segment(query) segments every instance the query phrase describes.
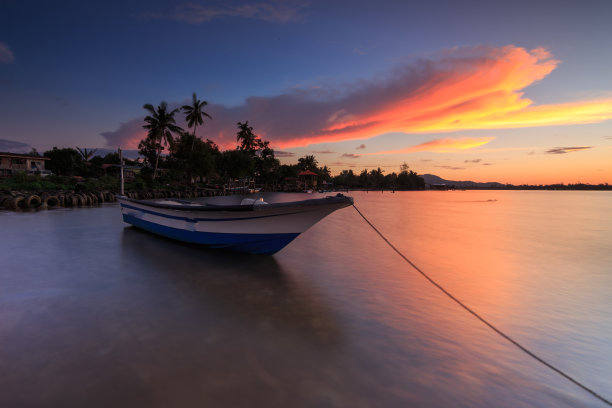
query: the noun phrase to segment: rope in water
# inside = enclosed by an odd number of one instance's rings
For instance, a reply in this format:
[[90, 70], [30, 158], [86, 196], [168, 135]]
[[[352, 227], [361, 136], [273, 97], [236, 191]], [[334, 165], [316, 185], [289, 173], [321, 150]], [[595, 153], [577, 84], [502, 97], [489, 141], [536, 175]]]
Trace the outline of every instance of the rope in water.
[[612, 402], [600, 395], [590, 388], [586, 386], [563, 371], [545, 360], [534, 353], [509, 336], [489, 322], [484, 318], [449, 292], [434, 280], [416, 265], [389, 241], [363, 214], [354, 204], [352, 206], [365, 221], [392, 249], [427, 280], [460, 306], [502, 337], [531, 357], [573, 383], [606, 404], [612, 407]]

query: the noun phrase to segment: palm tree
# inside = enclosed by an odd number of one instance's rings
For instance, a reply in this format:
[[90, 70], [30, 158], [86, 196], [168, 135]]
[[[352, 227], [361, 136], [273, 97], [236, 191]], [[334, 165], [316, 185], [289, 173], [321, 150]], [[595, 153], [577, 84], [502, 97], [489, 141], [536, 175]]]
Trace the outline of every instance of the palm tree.
[[239, 150], [246, 151], [253, 155], [260, 145], [261, 142], [257, 136], [253, 132], [253, 127], [249, 126], [248, 121], [244, 123], [238, 122], [237, 125], [239, 129], [237, 135], [237, 139], [240, 143]]
[[89, 149], [85, 148], [82, 149], [77, 146], [76, 148], [86, 163], [89, 163], [89, 159], [94, 155], [97, 150], [98, 149], [93, 149], [87, 150]]
[[298, 159], [298, 166], [300, 170], [307, 170], [315, 172], [318, 170], [318, 162], [316, 159], [314, 155], [307, 155]]
[[151, 138], [155, 143], [157, 148], [157, 152], [153, 177], [154, 180], [157, 175], [159, 157], [162, 150], [162, 142], [164, 146], [172, 145], [174, 140], [172, 134], [173, 132], [178, 134], [184, 130], [181, 127], [177, 126], [173, 115], [179, 111], [179, 109], [168, 111], [167, 103], [162, 101], [156, 110], [152, 104], [144, 104], [142, 107], [150, 113], [146, 116], [144, 120], [147, 124], [142, 127], [148, 130], [148, 138]]
[[204, 116], [212, 120], [212, 117], [207, 113], [202, 110], [208, 103], [207, 101], [203, 101], [197, 100], [196, 93], [192, 93], [192, 105], [184, 105], [180, 108], [186, 113], [186, 118], [187, 124], [189, 128], [193, 127], [193, 137], [191, 150], [193, 151], [194, 147], [195, 138], [197, 125], [202, 125]]

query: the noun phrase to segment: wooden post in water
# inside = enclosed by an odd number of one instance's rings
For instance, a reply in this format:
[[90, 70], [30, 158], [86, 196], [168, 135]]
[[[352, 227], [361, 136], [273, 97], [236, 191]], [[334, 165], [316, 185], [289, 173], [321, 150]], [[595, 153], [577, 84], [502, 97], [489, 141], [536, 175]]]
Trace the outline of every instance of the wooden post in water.
[[123, 159], [122, 150], [119, 146], [118, 153], [119, 151], [120, 165], [120, 193], [122, 197], [124, 194], [124, 164]]

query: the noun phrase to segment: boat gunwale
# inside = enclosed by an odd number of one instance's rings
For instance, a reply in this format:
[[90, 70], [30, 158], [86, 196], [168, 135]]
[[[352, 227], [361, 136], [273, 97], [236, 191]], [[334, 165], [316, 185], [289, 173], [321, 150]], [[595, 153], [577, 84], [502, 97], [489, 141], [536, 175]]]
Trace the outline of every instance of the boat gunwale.
[[[160, 203], [153, 201], [133, 199], [125, 196], [119, 196], [118, 199], [124, 201], [139, 204], [148, 207], [163, 209], [183, 211], [208, 212], [226, 211], [235, 212], [244, 212], [273, 209], [316, 206], [334, 204], [344, 204], [348, 206], [353, 204], [353, 198], [349, 196], [339, 194], [335, 196], [328, 196], [320, 198], [297, 201], [274, 203], [261, 204], [229, 205], [205, 204], [199, 205], [192, 205], [180, 204], [179, 200], [177, 205]], [[188, 200], [184, 203], [190, 203]]]

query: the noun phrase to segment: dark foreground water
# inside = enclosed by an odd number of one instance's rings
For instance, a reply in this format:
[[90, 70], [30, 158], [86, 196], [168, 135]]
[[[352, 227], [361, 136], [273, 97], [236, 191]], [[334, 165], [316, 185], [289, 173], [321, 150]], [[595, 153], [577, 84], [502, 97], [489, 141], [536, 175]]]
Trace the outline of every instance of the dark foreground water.
[[[183, 245], [136, 230], [122, 223], [117, 205], [95, 208], [23, 213], [0, 212], [0, 407], [398, 407], [402, 406], [455, 407], [599, 407], [605, 405], [513, 347], [435, 289], [399, 257], [349, 207], [332, 214], [273, 257], [242, 255]], [[532, 192], [476, 191], [460, 192], [353, 193], [358, 207], [413, 261], [463, 301], [532, 350], [608, 398], [612, 398], [612, 194], [603, 192]]]

